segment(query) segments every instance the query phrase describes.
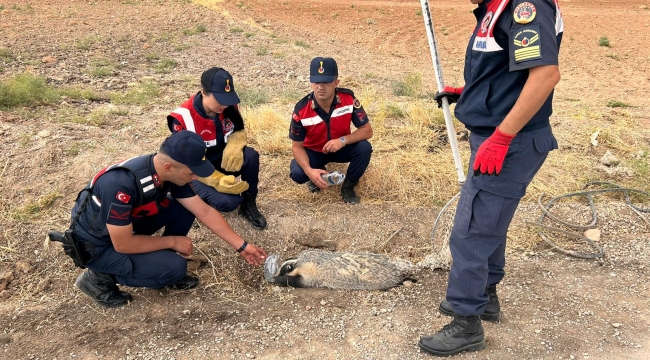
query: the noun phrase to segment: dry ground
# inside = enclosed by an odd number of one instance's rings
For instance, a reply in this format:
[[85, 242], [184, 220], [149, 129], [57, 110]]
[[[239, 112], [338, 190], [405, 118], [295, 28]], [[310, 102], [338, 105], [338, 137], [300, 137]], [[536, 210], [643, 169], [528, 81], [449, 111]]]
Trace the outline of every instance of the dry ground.
[[[449, 319], [435, 310], [444, 295], [447, 272], [420, 270], [417, 283], [385, 292], [342, 292], [277, 288], [264, 282], [261, 269], [249, 267], [220, 241], [198, 226], [191, 231], [199, 253], [210, 260], [194, 271], [204, 280], [197, 290], [182, 292], [130, 289], [136, 301], [124, 308], [109, 310], [98, 307], [72, 286], [78, 273], [56, 244], [46, 247], [43, 241], [47, 230], [65, 228], [75, 194], [98, 169], [114, 161], [154, 150], [166, 133], [164, 116], [196, 89], [198, 74], [214, 64], [230, 69], [252, 103], [260, 88], [271, 93], [273, 109], [288, 116], [297, 95], [308, 89], [306, 69], [310, 57], [325, 54], [337, 57], [346, 82], [394, 104], [406, 101], [391, 94], [393, 84], [415, 72], [423, 74], [425, 92], [433, 90], [431, 65], [418, 1], [304, 1], [288, 0], [196, 1], [206, 6], [180, 1], [33, 1], [28, 4], [0, 0], [0, 80], [26, 71], [45, 77], [51, 86], [91, 90], [100, 95], [88, 100], [71, 97], [57, 104], [0, 110], [0, 201], [2, 225], [0, 236], [0, 357], [9, 359], [116, 358], [170, 358], [427, 359], [417, 348], [417, 339], [442, 327]], [[511, 230], [507, 275], [499, 290], [505, 316], [501, 324], [485, 324], [488, 346], [480, 353], [462, 354], [458, 358], [503, 359], [647, 359], [650, 353], [650, 287], [650, 227], [615, 197], [604, 197], [597, 203], [605, 257], [599, 260], [581, 260], [552, 252], [522, 223], [540, 215], [532, 196], [521, 205]], [[647, 189], [649, 128], [647, 92], [650, 75], [650, 52], [642, 35], [650, 25], [647, 1], [563, 1], [567, 33], [562, 48], [562, 81], [557, 90], [553, 121], [561, 147], [542, 171], [531, 192], [549, 188], [554, 195], [577, 190], [576, 184], [601, 177], [590, 171], [607, 149], [616, 152], [634, 171], [610, 175], [602, 172], [602, 178]], [[287, 180], [288, 142], [286, 149], [262, 153], [261, 208], [269, 221], [268, 230], [255, 231], [233, 213], [226, 216], [236, 230], [271, 253], [291, 255], [303, 248], [294, 241], [314, 237], [336, 241], [338, 249], [378, 252], [418, 262], [431, 252], [430, 232], [441, 201], [457, 191], [453, 186], [444, 186], [436, 202], [386, 200], [377, 192], [361, 189], [362, 205], [343, 206], [333, 190], [314, 196]], [[447, 83], [460, 84], [465, 40], [472, 27], [471, 5], [465, 1], [431, 1]], [[589, 136], [598, 129], [601, 135], [599, 147], [589, 145]], [[630, 108], [606, 107], [610, 99], [626, 103]], [[128, 101], [115, 95], [126, 93], [145, 102]], [[602, 36], [609, 38], [611, 47], [597, 46]]]

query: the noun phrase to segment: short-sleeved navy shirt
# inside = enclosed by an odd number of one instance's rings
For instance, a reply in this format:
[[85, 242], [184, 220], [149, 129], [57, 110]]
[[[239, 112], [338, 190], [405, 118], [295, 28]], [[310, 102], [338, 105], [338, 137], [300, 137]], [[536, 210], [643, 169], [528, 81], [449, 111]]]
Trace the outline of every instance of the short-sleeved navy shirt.
[[[136, 213], [140, 204], [140, 192], [137, 185], [135, 176], [130, 170], [123, 168], [116, 168], [105, 173], [98, 178], [92, 188], [92, 197], [88, 201], [86, 210], [79, 218], [78, 226], [83, 230], [96, 237], [106, 236], [108, 233], [106, 225], [125, 226], [131, 224], [147, 221], [146, 213]], [[173, 198], [188, 198], [196, 195], [190, 184], [179, 186], [168, 182], [158, 184], [154, 197], [156, 204], [165, 203], [168, 194]], [[83, 195], [79, 199], [73, 210], [73, 218], [80, 204], [87, 195]], [[149, 161], [150, 169], [154, 169], [153, 164], [153, 155]], [[157, 176], [154, 170], [151, 176]]]
[[[563, 22], [557, 0], [486, 0], [474, 10], [478, 25], [472, 34], [466, 53], [464, 72], [465, 86], [455, 109], [455, 116], [471, 131], [484, 135], [490, 135], [511, 110], [518, 98], [528, 77], [528, 69], [539, 66], [558, 64], [558, 54], [563, 31]], [[545, 103], [521, 131], [531, 131], [547, 126], [552, 112], [552, 101], [553, 93], [551, 93]]]

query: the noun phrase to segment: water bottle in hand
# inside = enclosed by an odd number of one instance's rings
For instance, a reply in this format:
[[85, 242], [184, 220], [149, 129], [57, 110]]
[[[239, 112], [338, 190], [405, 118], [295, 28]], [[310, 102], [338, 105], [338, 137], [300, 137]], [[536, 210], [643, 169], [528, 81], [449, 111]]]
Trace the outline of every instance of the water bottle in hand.
[[345, 174], [339, 171], [334, 171], [327, 174], [322, 174], [321, 176], [322, 178], [328, 185], [329, 186], [341, 184], [344, 180], [345, 176]]

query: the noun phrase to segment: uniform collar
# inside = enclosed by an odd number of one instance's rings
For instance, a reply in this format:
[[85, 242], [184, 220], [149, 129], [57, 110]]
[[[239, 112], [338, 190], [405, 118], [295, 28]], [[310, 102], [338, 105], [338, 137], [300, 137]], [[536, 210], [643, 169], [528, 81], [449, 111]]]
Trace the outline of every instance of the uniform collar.
[[203, 98], [201, 91], [199, 91], [194, 97], [193, 102], [193, 106], [194, 108], [199, 114], [201, 116], [208, 119], [215, 119], [216, 117], [217, 116], [213, 117], [207, 116], [207, 115], [204, 108], [202, 104], [202, 100]]

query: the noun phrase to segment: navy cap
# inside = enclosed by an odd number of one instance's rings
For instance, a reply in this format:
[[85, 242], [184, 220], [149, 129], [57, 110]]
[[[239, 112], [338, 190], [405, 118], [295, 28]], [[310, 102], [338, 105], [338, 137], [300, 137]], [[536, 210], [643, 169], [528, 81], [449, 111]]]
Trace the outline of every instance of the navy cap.
[[206, 158], [206, 146], [204, 141], [201, 136], [191, 131], [183, 130], [171, 135], [165, 139], [161, 146], [162, 150], [174, 160], [189, 167], [193, 173], [201, 177], [207, 177], [213, 174], [215, 170], [214, 166]]
[[225, 69], [214, 67], [202, 73], [201, 80], [201, 86], [206, 90], [213, 94], [213, 95], [220, 104], [224, 106], [231, 106], [240, 103], [240, 99], [236, 93], [235, 90], [232, 76]]
[[321, 82], [328, 83], [335, 81], [338, 75], [338, 69], [336, 61], [332, 58], [328, 57], [316, 57], [311, 61], [310, 68], [310, 83], [317, 83]]

